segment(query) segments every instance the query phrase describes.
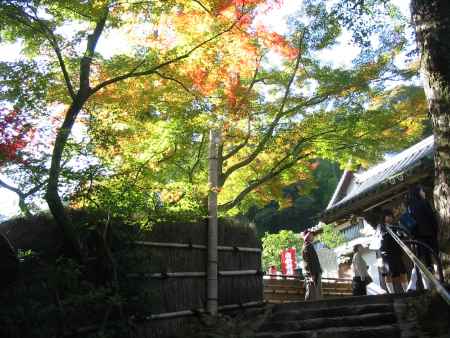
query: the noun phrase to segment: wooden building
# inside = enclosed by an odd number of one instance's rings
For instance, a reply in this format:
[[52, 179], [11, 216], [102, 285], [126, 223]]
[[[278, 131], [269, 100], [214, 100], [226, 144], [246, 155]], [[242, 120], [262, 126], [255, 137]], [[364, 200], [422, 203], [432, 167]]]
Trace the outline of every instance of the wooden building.
[[408, 187], [413, 184], [422, 184], [428, 198], [432, 199], [432, 194], [434, 170], [433, 158], [434, 150], [434, 137], [430, 136], [407, 149], [366, 170], [348, 171], [344, 172], [326, 209], [321, 216], [321, 221], [325, 223], [335, 223], [337, 228], [346, 238], [347, 242], [334, 250], [339, 260], [339, 265], [337, 277], [350, 277], [350, 258], [354, 244], [362, 244], [364, 248], [363, 256], [369, 265], [371, 275], [379, 285], [383, 285], [378, 268], [380, 261], [375, 243], [374, 229], [381, 221], [382, 209], [387, 208], [393, 209], [394, 215], [400, 215], [404, 209], [403, 203]]

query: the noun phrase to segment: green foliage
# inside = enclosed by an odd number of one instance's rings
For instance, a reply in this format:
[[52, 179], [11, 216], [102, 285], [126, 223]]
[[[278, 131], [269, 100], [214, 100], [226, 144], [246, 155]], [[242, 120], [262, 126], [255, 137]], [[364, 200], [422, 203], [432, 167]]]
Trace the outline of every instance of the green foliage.
[[[358, 0], [340, 0], [335, 3], [333, 7], [333, 11], [343, 26], [350, 30], [352, 34], [354, 42], [366, 48], [373, 47], [373, 37], [376, 36], [382, 43], [381, 48], [386, 47], [389, 43], [397, 43], [401, 36], [408, 20], [402, 16], [398, 8], [392, 4], [390, 0], [368, 0], [364, 1]], [[324, 1], [318, 0], [308, 0], [308, 2], [317, 2], [321, 3]]]
[[256, 225], [257, 233], [259, 237], [263, 236], [265, 232], [276, 232], [283, 229], [292, 230], [298, 233], [317, 224], [318, 220], [318, 216], [326, 207], [335, 189], [340, 178], [341, 172], [337, 163], [326, 160], [321, 160], [313, 163], [310, 171], [303, 180], [297, 182], [284, 188], [282, 197], [278, 199], [273, 200], [262, 207], [258, 207], [254, 205], [249, 209], [246, 215]]
[[22, 261], [28, 259], [29, 259], [35, 256], [36, 254], [33, 250], [29, 249], [30, 250], [25, 250], [19, 249], [17, 253], [17, 255], [18, 259]]
[[[378, 22], [373, 31], [384, 37], [373, 54], [363, 54], [350, 68], [322, 64], [318, 52], [332, 48], [341, 36], [343, 22], [352, 23], [338, 8], [320, 0], [308, 0], [289, 22], [289, 33], [268, 43], [251, 33], [232, 30], [222, 39], [212, 41], [187, 58], [161, 68], [158, 73], [121, 80], [106, 86], [83, 102], [82, 115], [77, 118], [87, 128], [82, 132], [89, 135], [80, 142], [70, 139], [62, 155], [64, 163], [85, 163], [94, 158], [97, 163], [82, 169], [69, 165], [61, 172], [68, 200], [73, 206], [109, 209], [125, 217], [160, 218], [160, 214], [204, 215], [208, 188], [208, 172], [207, 135], [209, 127], [219, 121], [222, 132], [219, 202], [225, 214], [245, 213], [252, 205], [263, 206], [276, 199], [284, 210], [283, 196], [286, 188], [294, 186], [308, 175], [311, 160], [324, 157], [346, 165], [350, 162], [365, 165], [380, 158], [385, 151], [392, 151], [411, 143], [421, 133], [413, 118], [420, 121], [426, 110], [411, 110], [412, 104], [401, 106], [395, 96], [403, 102], [417, 103], [418, 96], [400, 95], [386, 88], [384, 78], [392, 81], [409, 79], [412, 74], [395, 66], [395, 57], [403, 47], [401, 19], [392, 8], [389, 15], [395, 34], [385, 34]], [[68, 93], [67, 82], [71, 82], [74, 92], [80, 86], [79, 75], [85, 40], [104, 13], [106, 2], [64, 1], [11, 1], [0, 6], [1, 36], [4, 41], [22, 41], [26, 54], [21, 61], [1, 64], [1, 92], [8, 103], [33, 111], [41, 121], [52, 120], [41, 109], [58, 105], [68, 107], [74, 102]], [[105, 30], [100, 40], [117, 31], [129, 38], [130, 52], [120, 50], [109, 55], [98, 49], [94, 54], [95, 68], [90, 75], [91, 88], [108, 79], [154, 67], [209, 37], [209, 31], [219, 30], [231, 23], [220, 15], [213, 24], [196, 2], [171, 1], [134, 3], [111, 2]], [[46, 180], [49, 160], [41, 159], [33, 177], [24, 167], [8, 170], [23, 191]], [[303, 192], [292, 198], [299, 208], [309, 205], [310, 214], [304, 215], [289, 210], [291, 220], [300, 216], [308, 224], [323, 203]], [[163, 32], [158, 32], [158, 25], [166, 25], [171, 19], [175, 22], [172, 33], [181, 44], [164, 48]], [[287, 56], [276, 67], [271, 65], [271, 52], [282, 49]], [[366, 14], [373, 2], [360, 2], [353, 9]], [[155, 28], [144, 32], [145, 38], [132, 30], [144, 26]], [[198, 22], [208, 30], [188, 30]], [[239, 49], [239, 42], [249, 38], [251, 43]], [[213, 1], [205, 4], [206, 8], [218, 5]], [[31, 56], [46, 55], [35, 62]], [[254, 54], [243, 53], [248, 46]], [[253, 56], [261, 61], [250, 63]], [[63, 27], [74, 28], [70, 34]], [[62, 63], [68, 73], [63, 75]]]
[[[0, 337], [36, 337], [40, 338], [62, 335], [61, 330], [69, 331], [74, 330], [94, 324], [100, 324], [106, 319], [105, 314], [121, 305], [124, 300], [114, 292], [112, 288], [106, 285], [96, 285], [88, 279], [85, 270], [89, 270], [89, 266], [81, 266], [73, 260], [65, 258], [59, 258], [55, 261], [43, 261], [37, 256], [26, 255], [21, 262], [22, 280], [9, 288], [7, 292], [0, 294], [0, 301], [8, 306], [2, 306], [0, 310]], [[114, 330], [115, 334], [108, 337], [118, 337], [124, 326], [119, 319]], [[85, 333], [86, 337], [94, 337], [98, 334], [94, 332], [93, 334]], [[106, 330], [109, 334], [114, 331]]]
[[281, 268], [281, 261], [280, 254], [283, 249], [291, 248], [292, 247], [296, 248], [298, 254], [300, 253], [303, 242], [299, 235], [290, 230], [281, 230], [280, 232], [272, 234], [266, 233], [265, 234], [262, 239], [262, 246], [263, 250], [262, 255], [262, 262], [263, 270], [266, 271], [270, 266], [275, 265], [279, 271]]
[[[223, 95], [223, 85], [217, 87], [213, 95], [204, 95], [186, 75], [186, 71], [196, 59], [181, 63], [166, 72], [186, 85], [183, 91], [178, 83], [156, 79], [138, 78], [124, 82], [96, 97], [89, 104], [92, 116], [89, 132], [97, 155], [106, 166], [119, 177], [128, 178], [131, 170], [138, 171], [133, 183], [140, 187], [135, 193], [145, 199], [149, 193], [168, 197], [163, 206], [163, 210], [204, 212], [204, 202], [207, 196], [207, 130], [220, 115], [222, 135], [221, 153], [219, 202], [224, 213], [231, 214], [244, 213], [254, 205], [261, 207], [273, 200], [282, 201], [285, 187], [296, 185], [300, 176], [307, 176], [311, 159], [322, 158], [338, 162], [343, 166], [349, 163], [366, 165], [381, 158], [384, 152], [399, 149], [415, 141], [420, 131], [414, 123], [403, 123], [411, 116], [425, 116], [426, 110], [399, 109], [396, 102], [389, 100], [383, 79], [404, 80], [412, 75], [394, 66], [394, 58], [403, 41], [384, 45], [384, 49], [361, 59], [349, 68], [321, 64], [318, 50], [330, 48], [337, 42], [341, 32], [339, 15], [322, 1], [309, 1], [298, 15], [299, 19], [290, 21], [291, 34], [285, 40], [292, 46], [299, 44], [301, 55], [300, 66], [296, 69], [294, 60], [286, 60], [278, 67], [271, 67], [268, 58], [258, 70], [257, 83], [252, 82], [255, 69], [237, 70], [240, 89], [235, 94], [244, 106], [235, 110], [227, 106], [229, 98]], [[220, 83], [226, 82], [220, 63], [212, 63], [206, 71], [205, 82], [212, 78]], [[311, 199], [309, 214], [300, 221], [309, 223], [324, 204], [302, 192], [302, 198]], [[107, 70], [113, 72], [133, 62], [127, 57], [116, 57], [107, 62]], [[88, 191], [99, 200], [106, 194], [96, 188], [121, 190], [122, 184], [102, 184]], [[209, 48], [222, 56], [224, 65], [232, 54], [220, 43]], [[298, 215], [290, 209], [291, 221]], [[403, 103], [409, 101], [410, 96], [402, 96]], [[260, 45], [259, 54], [264, 55], [265, 50]], [[287, 88], [292, 77], [292, 88]], [[308, 205], [306, 200], [299, 205]]]
[[326, 224], [322, 226], [322, 233], [316, 239], [324, 244], [329, 248], [334, 248], [341, 245], [345, 243], [345, 239], [341, 233], [335, 229], [335, 224]]
[[26, 111], [36, 115], [46, 109], [46, 96], [50, 86], [52, 85], [52, 76], [49, 72], [49, 69], [35, 61], [4, 62], [0, 62], [0, 102], [12, 104], [14, 107], [22, 112]]

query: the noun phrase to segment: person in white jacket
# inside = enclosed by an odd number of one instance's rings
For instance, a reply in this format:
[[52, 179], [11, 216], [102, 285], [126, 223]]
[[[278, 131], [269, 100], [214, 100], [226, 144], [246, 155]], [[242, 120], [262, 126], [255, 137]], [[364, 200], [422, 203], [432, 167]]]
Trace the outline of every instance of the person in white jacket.
[[353, 247], [354, 256], [353, 254], [352, 265], [353, 275], [354, 275], [352, 283], [352, 292], [354, 296], [366, 295], [367, 291], [366, 287], [372, 280], [368, 272], [368, 266], [364, 259], [363, 259], [361, 254], [362, 246], [361, 244], [358, 244]]

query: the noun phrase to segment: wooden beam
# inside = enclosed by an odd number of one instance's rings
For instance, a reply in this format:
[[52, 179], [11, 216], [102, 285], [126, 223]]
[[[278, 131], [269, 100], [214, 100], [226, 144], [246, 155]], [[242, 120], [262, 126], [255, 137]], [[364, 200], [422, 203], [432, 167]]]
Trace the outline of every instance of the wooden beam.
[[[159, 242], [145, 241], [135, 241], [131, 244], [146, 246], [154, 247], [173, 248], [196, 249], [202, 250], [206, 250], [208, 246], [200, 244], [180, 243]], [[257, 253], [261, 252], [261, 248], [255, 248], [235, 246], [218, 246], [218, 251], [232, 251], [249, 252], [253, 252]]]

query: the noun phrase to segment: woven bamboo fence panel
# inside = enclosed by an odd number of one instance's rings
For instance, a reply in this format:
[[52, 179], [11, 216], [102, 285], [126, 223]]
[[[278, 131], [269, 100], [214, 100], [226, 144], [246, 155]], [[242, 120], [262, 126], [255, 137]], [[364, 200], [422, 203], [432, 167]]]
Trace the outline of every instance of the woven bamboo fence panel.
[[[127, 312], [135, 314], [136, 320], [147, 323], [140, 327], [139, 337], [151, 337], [166, 336], [178, 331], [187, 323], [185, 315], [175, 316], [168, 321], [153, 320], [162, 316], [185, 312], [190, 310], [195, 312], [204, 309], [206, 303], [207, 221], [200, 223], [157, 224], [150, 232], [144, 234], [141, 240], [130, 243], [126, 251], [122, 256], [123, 284], [127, 285], [126, 295], [129, 300]], [[262, 276], [260, 272], [261, 260], [260, 244], [256, 238], [254, 230], [248, 226], [221, 220], [219, 224], [219, 257], [218, 261], [219, 279], [219, 306], [223, 307], [263, 301], [263, 287]], [[132, 272], [128, 267], [133, 266]]]

